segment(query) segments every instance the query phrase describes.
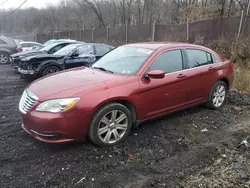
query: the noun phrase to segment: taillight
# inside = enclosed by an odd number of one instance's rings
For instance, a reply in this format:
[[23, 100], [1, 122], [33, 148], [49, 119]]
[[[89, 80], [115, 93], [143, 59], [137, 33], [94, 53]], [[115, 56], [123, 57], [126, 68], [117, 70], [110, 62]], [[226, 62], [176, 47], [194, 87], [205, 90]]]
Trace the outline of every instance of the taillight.
[[23, 50], [21, 46], [20, 48], [20, 52], [24, 51]]
[[15, 48], [18, 52], [17, 46], [14, 46], [14, 50]]

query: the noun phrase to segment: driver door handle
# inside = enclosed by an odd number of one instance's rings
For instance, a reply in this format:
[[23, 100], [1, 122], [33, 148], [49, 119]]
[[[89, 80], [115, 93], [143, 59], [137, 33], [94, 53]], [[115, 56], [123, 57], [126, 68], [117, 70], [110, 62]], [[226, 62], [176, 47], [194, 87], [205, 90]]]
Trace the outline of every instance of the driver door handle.
[[211, 71], [215, 69], [215, 67], [212, 67], [212, 66], [207, 69], [210, 71]]
[[183, 78], [187, 76], [183, 74], [180, 74], [176, 77], [179, 78]]

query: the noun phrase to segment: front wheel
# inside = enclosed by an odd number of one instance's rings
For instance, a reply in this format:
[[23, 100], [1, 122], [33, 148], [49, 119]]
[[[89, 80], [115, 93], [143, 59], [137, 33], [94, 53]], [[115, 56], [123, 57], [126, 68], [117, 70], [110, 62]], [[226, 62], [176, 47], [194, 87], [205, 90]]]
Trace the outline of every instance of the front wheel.
[[50, 67], [46, 67], [42, 72], [41, 75], [42, 77], [45, 76], [55, 73], [61, 71], [61, 69], [59, 67], [55, 66], [48, 66]]
[[89, 131], [89, 136], [92, 142], [97, 145], [102, 147], [115, 145], [123, 141], [129, 134], [131, 130], [132, 124], [132, 117], [130, 111], [124, 106], [118, 103], [111, 103], [101, 108], [95, 115], [90, 126]]
[[225, 105], [226, 99], [227, 94], [228, 90], [226, 83], [222, 81], [218, 81], [213, 88], [210, 93], [209, 98], [206, 104], [207, 107], [214, 110], [222, 108]]

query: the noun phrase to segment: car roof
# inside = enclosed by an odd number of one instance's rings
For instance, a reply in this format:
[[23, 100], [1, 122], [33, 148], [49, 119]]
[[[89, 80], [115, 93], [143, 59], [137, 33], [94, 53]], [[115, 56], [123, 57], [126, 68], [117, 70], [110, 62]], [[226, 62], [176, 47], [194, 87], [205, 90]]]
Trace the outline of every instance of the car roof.
[[0, 39], [4, 41], [9, 44], [10, 42], [11, 44], [14, 43], [13, 39], [3, 36], [0, 36]]
[[19, 43], [35, 43], [39, 44], [41, 43], [30, 41], [23, 41]]
[[172, 42], [143, 42], [141, 43], [135, 43], [124, 45], [125, 46], [135, 47], [140, 48], [144, 48], [152, 50], [156, 50], [164, 48], [168, 48], [181, 47], [186, 47], [201, 48], [206, 49], [206, 47], [198, 45], [188, 43]]
[[102, 45], [111, 46], [109, 44], [101, 43], [86, 43], [84, 44], [97, 45]]
[[81, 46], [86, 44], [83, 43], [74, 43], [70, 44], [64, 47], [71, 46]]

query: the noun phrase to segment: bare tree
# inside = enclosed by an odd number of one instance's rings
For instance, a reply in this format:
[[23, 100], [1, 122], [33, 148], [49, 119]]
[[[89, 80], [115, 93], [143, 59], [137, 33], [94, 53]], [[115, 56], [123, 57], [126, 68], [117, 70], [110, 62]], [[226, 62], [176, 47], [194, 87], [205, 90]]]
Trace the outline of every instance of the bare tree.
[[126, 24], [131, 24], [135, 23], [140, 24], [145, 24], [155, 22], [162, 24], [176, 24], [184, 22], [188, 19], [194, 21], [206, 19], [221, 18], [233, 16], [239, 16], [241, 10], [245, 10], [246, 14], [250, 0], [68, 0], [67, 7], [64, 3], [60, 3], [56, 6], [48, 4], [46, 8], [42, 9], [30, 8], [24, 9], [20, 9], [7, 17], [3, 16], [14, 11], [12, 10], [4, 11], [0, 9], [0, 24], [2, 29], [6, 32], [11, 33], [11, 32], [22, 33], [32, 32], [37, 28], [40, 32], [44, 32], [57, 29], [62, 31], [72, 29], [90, 29], [93, 27], [100, 27], [104, 28], [110, 25], [113, 26], [120, 26]]

